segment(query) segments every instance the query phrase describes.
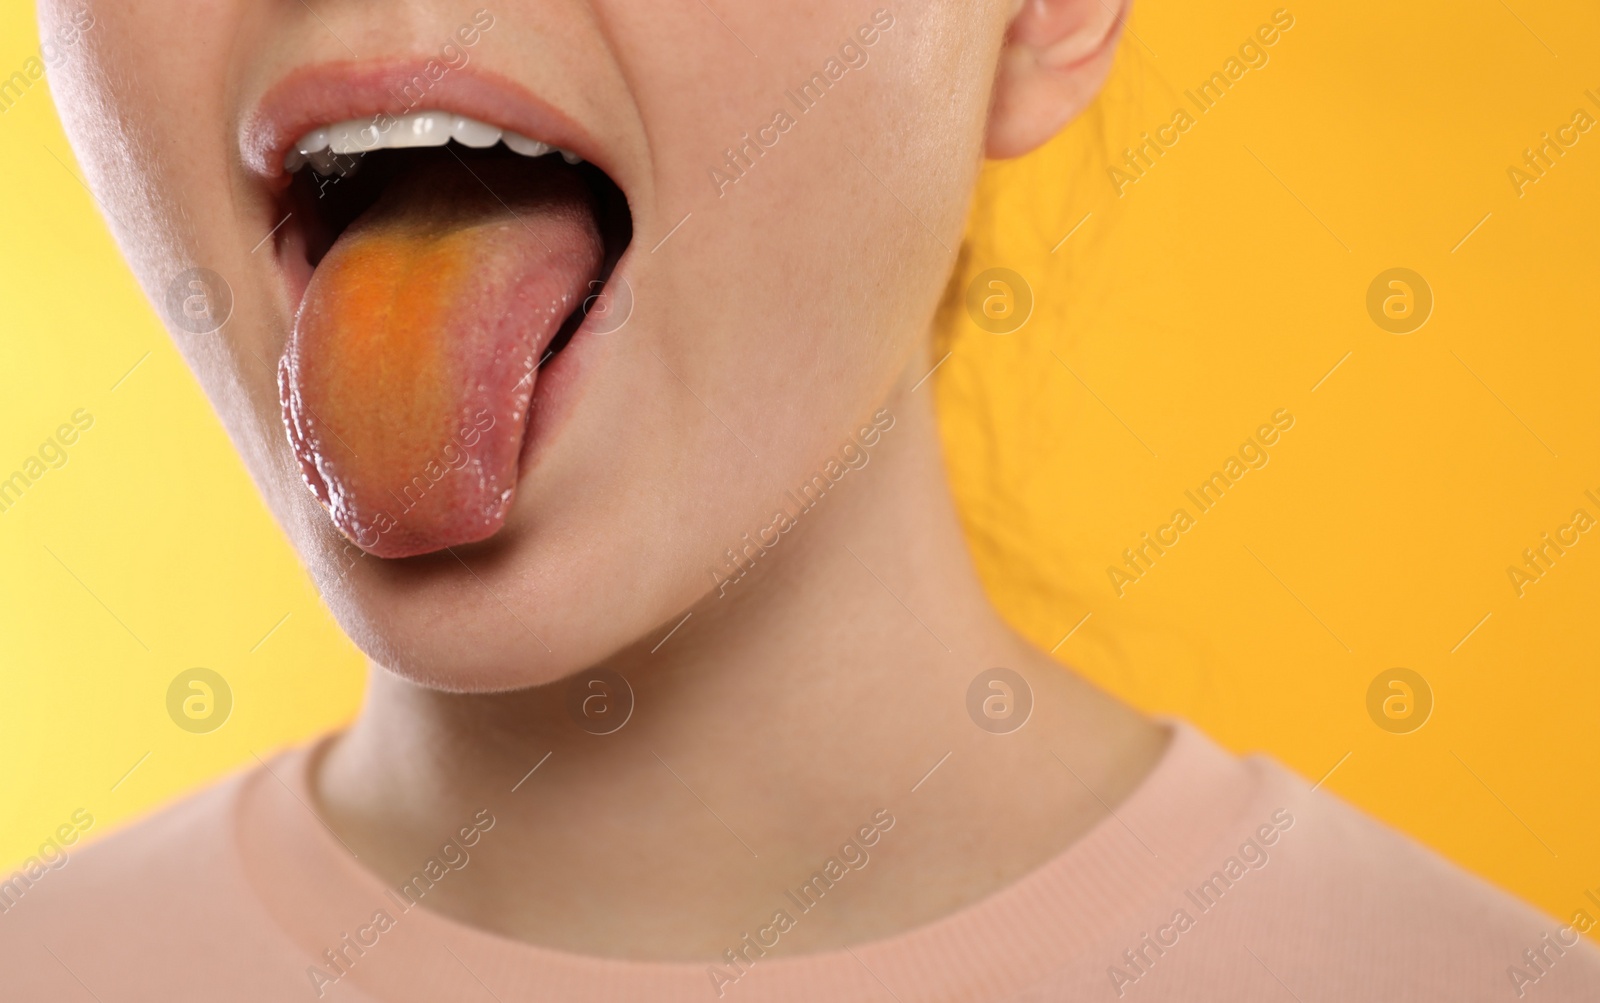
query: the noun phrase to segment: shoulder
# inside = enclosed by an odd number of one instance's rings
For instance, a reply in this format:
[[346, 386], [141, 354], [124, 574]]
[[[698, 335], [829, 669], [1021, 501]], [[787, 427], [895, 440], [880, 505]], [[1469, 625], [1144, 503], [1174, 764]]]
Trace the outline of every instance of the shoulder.
[[[213, 870], [229, 842], [224, 838], [240, 779], [234, 776], [187, 797], [101, 839], [63, 848], [58, 858], [41, 871], [25, 864], [7, 877], [0, 907], [10, 920], [53, 912], [56, 903], [92, 895], [96, 909], [114, 909], [120, 904], [143, 900], [150, 884], [180, 885], [201, 872]], [[74, 816], [91, 835], [95, 817], [82, 809]]]
[[1494, 1000], [1519, 997], [1536, 985], [1539, 997], [1550, 1002], [1600, 999], [1600, 953], [1584, 933], [1596, 925], [1596, 914], [1580, 911], [1564, 920], [1548, 917], [1325, 791], [1320, 791], [1266, 757], [1229, 758], [1232, 786], [1249, 792], [1230, 805], [1231, 824], [1217, 829], [1210, 849], [1194, 855], [1177, 900], [1197, 932], [1225, 947], [1216, 960], [1196, 965], [1199, 979], [1254, 976], [1293, 986], [1337, 988], [1343, 998]]
[[[55, 866], [14, 871], [0, 887], [0, 962], [9, 989], [22, 999], [75, 998], [86, 989], [99, 998], [150, 999], [189, 998], [188, 992], [278, 984], [286, 989], [276, 999], [304, 984], [304, 964], [264, 910], [239, 855], [237, 833], [241, 793], [270, 775], [263, 766], [222, 781], [88, 846], [70, 848]], [[260, 988], [241, 989], [232, 999], [254, 999]]]

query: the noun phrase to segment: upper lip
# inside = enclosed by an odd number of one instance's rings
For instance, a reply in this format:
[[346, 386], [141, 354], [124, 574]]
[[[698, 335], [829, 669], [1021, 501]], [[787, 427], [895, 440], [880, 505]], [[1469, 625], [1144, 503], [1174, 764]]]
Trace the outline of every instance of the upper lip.
[[[464, 115], [571, 151], [613, 176], [603, 151], [583, 127], [554, 105], [505, 77], [470, 66], [449, 70], [436, 81], [423, 74], [427, 59], [401, 59], [368, 62], [340, 62], [304, 67], [289, 74], [272, 86], [240, 129], [240, 149], [245, 166], [279, 192], [288, 186], [290, 178], [283, 168], [284, 157], [299, 138], [312, 129], [342, 121], [422, 111], [441, 111]], [[428, 83], [418, 99], [408, 100], [400, 95], [420, 77]]]

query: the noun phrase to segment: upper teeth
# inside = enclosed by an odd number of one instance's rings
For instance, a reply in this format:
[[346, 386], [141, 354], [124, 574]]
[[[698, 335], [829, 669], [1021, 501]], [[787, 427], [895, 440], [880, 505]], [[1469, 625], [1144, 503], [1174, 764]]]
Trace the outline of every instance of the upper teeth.
[[424, 111], [393, 118], [353, 119], [312, 130], [299, 138], [285, 157], [284, 170], [291, 173], [308, 163], [321, 175], [352, 173], [354, 161], [348, 155], [341, 160], [336, 155], [362, 154], [373, 150], [441, 146], [452, 140], [469, 147], [488, 148], [501, 141], [513, 152], [532, 158], [558, 151], [569, 164], [579, 163], [581, 158], [571, 152], [462, 115], [436, 111]]

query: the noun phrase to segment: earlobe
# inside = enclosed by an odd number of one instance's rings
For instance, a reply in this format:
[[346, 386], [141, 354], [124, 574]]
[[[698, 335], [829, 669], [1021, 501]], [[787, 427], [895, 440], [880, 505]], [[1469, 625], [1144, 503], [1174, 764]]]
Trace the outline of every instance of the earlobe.
[[1022, 0], [1009, 26], [999, 61], [984, 153], [993, 160], [1021, 156], [1046, 142], [1087, 107], [1107, 78], [1126, 13], [1128, 0]]

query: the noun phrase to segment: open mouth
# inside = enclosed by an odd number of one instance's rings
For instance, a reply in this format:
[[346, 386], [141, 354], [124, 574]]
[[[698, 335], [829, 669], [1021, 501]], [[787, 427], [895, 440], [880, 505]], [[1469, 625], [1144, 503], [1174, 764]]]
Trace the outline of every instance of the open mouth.
[[305, 130], [282, 155], [281, 209], [289, 221], [277, 244], [299, 310], [278, 374], [285, 423], [306, 482], [345, 537], [375, 557], [407, 557], [486, 539], [501, 529], [515, 494], [544, 371], [578, 338], [632, 236], [631, 216], [623, 192], [602, 169], [550, 144], [455, 112], [425, 111], [344, 121]]

